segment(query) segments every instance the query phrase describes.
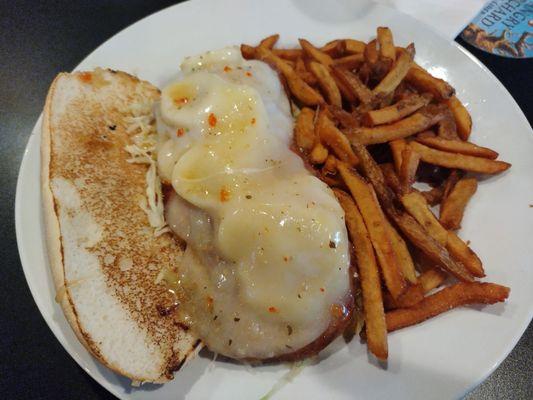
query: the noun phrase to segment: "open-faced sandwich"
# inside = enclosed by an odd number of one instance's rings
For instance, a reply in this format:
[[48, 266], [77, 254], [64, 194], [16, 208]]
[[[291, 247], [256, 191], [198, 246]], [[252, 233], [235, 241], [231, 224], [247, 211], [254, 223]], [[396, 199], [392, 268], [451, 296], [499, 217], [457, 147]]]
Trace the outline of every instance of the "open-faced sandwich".
[[[473, 281], [484, 274], [480, 260], [455, 233], [476, 180], [462, 177], [462, 171], [497, 174], [510, 166], [494, 159], [497, 153], [468, 142], [469, 115], [453, 94], [453, 89], [413, 63], [414, 47], [394, 48], [390, 31], [380, 27], [377, 41], [336, 40], [319, 49], [302, 39], [302, 49], [273, 49], [277, 36], [266, 38], [258, 47], [231, 47], [184, 59], [179, 75], [161, 90], [124, 72], [101, 69], [59, 75], [51, 86], [44, 112], [42, 140], [42, 188], [48, 250], [59, 302], [73, 330], [88, 350], [108, 367], [138, 382], [164, 382], [203, 346], [220, 355], [245, 362], [293, 361], [315, 355], [359, 319], [358, 306], [362, 302], [366, 336], [372, 354], [387, 359], [387, 331], [416, 323], [456, 306], [473, 302], [490, 303], [506, 299], [508, 288]], [[424, 193], [412, 187], [417, 176], [431, 176], [434, 188]], [[447, 274], [461, 281], [436, 293], [425, 295], [445, 282]], [[440, 222], [427, 206], [443, 203]], [[368, 151], [365, 145], [388, 143], [384, 146]], [[438, 166], [427, 173], [429, 163]]]

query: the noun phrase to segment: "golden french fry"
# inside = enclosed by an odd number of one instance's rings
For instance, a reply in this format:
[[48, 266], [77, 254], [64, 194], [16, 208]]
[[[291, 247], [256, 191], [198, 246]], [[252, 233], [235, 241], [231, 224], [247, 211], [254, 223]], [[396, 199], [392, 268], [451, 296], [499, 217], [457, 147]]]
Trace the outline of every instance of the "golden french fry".
[[241, 44], [240, 48], [242, 56], [246, 59], [254, 59], [256, 56], [255, 49], [256, 48], [246, 44]]
[[337, 39], [332, 41], [331, 41], [326, 44], [320, 48], [321, 51], [326, 54], [333, 58], [343, 57], [345, 50], [345, 41], [341, 39]]
[[295, 62], [295, 66], [294, 67], [295, 71], [308, 85], [313, 86], [317, 83], [317, 79], [315, 75], [308, 71], [302, 58], [297, 58]]
[[461, 223], [467, 203], [477, 190], [477, 180], [473, 178], [465, 178], [458, 181], [445, 200], [441, 205], [439, 218], [442, 225], [448, 229], [455, 230], [460, 229]]
[[300, 49], [273, 49], [272, 52], [277, 56], [285, 60], [295, 61], [297, 59], [302, 57], [304, 52]]
[[266, 62], [271, 65], [283, 75], [287, 81], [287, 83], [292, 94], [305, 105], [312, 106], [324, 103], [324, 100], [320, 94], [306, 83], [303, 80], [286, 61], [277, 56], [270, 50], [259, 46], [255, 51], [256, 54], [259, 59]]
[[348, 140], [341, 131], [337, 129], [331, 120], [327, 117], [327, 111], [321, 110], [319, 113], [318, 119], [316, 125], [316, 131], [320, 141], [330, 147], [330, 148], [340, 160], [345, 162], [352, 166], [356, 165], [358, 161], [352, 149]]
[[411, 307], [415, 305], [424, 299], [424, 292], [423, 288], [420, 284], [416, 284], [410, 286], [401, 297], [395, 300], [386, 290], [383, 294], [383, 302], [385, 310], [388, 311], [400, 308], [407, 308]]
[[380, 109], [368, 111], [363, 117], [363, 123], [367, 126], [372, 126], [386, 124], [398, 121], [399, 120], [410, 115], [428, 104], [430, 99], [428, 97], [412, 94], [392, 105]]
[[341, 95], [339, 90], [334, 80], [330, 74], [327, 67], [320, 63], [313, 61], [309, 63], [309, 68], [314, 75], [317, 79], [319, 85], [323, 92], [328, 103], [336, 106], [341, 107], [342, 105]]
[[377, 63], [379, 59], [379, 55], [377, 47], [377, 41], [378, 40], [374, 39], [367, 44], [364, 51], [365, 59], [370, 65], [373, 65]]
[[263, 47], [268, 49], [272, 49], [278, 40], [279, 38], [279, 34], [274, 34], [267, 37], [260, 41], [259, 47]]
[[430, 73], [415, 63], [413, 63], [406, 76], [406, 81], [418, 89], [421, 93], [428, 92], [434, 95], [436, 99], [443, 100], [448, 99], [454, 95], [455, 91], [453, 87], [443, 80], [432, 76]]
[[445, 288], [434, 294], [429, 296], [414, 306], [410, 308], [399, 309], [386, 313], [387, 328], [389, 332], [405, 327], [417, 324], [425, 320], [462, 305], [481, 303], [484, 304], [492, 304], [505, 301], [509, 295], [510, 289], [504, 286], [490, 283], [471, 282], [471, 283], [461, 282], [446, 288]]
[[414, 58], [414, 45], [410, 44], [405, 50], [402, 50], [398, 58], [390, 70], [376, 87], [372, 91], [373, 95], [383, 97], [390, 93], [392, 93], [405, 77], [410, 69]]
[[460, 239], [454, 232], [448, 231], [448, 235], [447, 240], [446, 247], [451, 255], [457, 260], [463, 264], [473, 276], [480, 277], [484, 277], [485, 275], [481, 260], [479, 258], [476, 253], [469, 248], [467, 244]]
[[431, 268], [423, 272], [418, 278], [418, 280], [424, 291], [425, 294], [432, 290], [440, 286], [446, 279], [446, 274], [440, 270], [435, 268]]
[[399, 173], [399, 178], [404, 191], [408, 191], [408, 190], [412, 185], [415, 182], [416, 174], [420, 160], [420, 155], [414, 151], [410, 145], [407, 145], [402, 152], [402, 162]]
[[380, 167], [384, 176], [386, 182], [389, 187], [397, 194], [402, 192], [400, 181], [392, 163], [386, 163], [384, 164], [380, 164]]
[[422, 161], [426, 162], [430, 164], [437, 165], [449, 168], [455, 168], [473, 172], [489, 174], [498, 174], [508, 169], [512, 165], [502, 161], [493, 160], [461, 154], [447, 152], [433, 149], [415, 141], [410, 144], [414, 150], [420, 154]]
[[296, 145], [300, 148], [305, 152], [308, 152], [312, 150], [316, 141], [316, 138], [314, 124], [314, 119], [315, 111], [309, 108], [305, 107], [301, 109], [296, 120], [294, 129], [294, 133]]
[[472, 143], [460, 140], [448, 140], [438, 137], [422, 137], [417, 136], [416, 141], [432, 148], [444, 151], [492, 159], [496, 159], [498, 157], [498, 153], [488, 148], [479, 146]]
[[396, 51], [393, 40], [393, 36], [391, 30], [387, 27], [377, 27], [377, 40], [379, 44], [379, 53], [381, 57], [387, 59], [391, 61], [391, 63], [395, 61], [396, 57]]
[[473, 276], [480, 277], [485, 276], [480, 259], [476, 255], [455, 233], [448, 231], [443, 227], [429, 208], [423, 196], [419, 193], [415, 192], [411, 192], [401, 197], [402, 203], [408, 212], [427, 230], [428, 234], [441, 244], [445, 246], [451, 256], [462, 264]]
[[412, 284], [416, 284], [417, 280], [414, 262], [413, 261], [406, 244], [404, 240], [392, 225], [385, 218], [387, 232], [391, 241], [392, 246], [404, 277]]
[[346, 132], [349, 139], [353, 138], [366, 145], [371, 144], [383, 143], [407, 137], [427, 129], [438, 122], [442, 118], [442, 114], [435, 114], [421, 110], [411, 115], [394, 123], [378, 126], [370, 128], [366, 127], [356, 128]]
[[309, 156], [309, 159], [312, 164], [324, 164], [329, 154], [329, 152], [327, 148], [319, 141], [317, 141], [314, 146]]
[[461, 139], [466, 141], [469, 137], [471, 132], [472, 124], [472, 120], [470, 114], [461, 102], [456, 96], [451, 96], [446, 102], [452, 113], [457, 127], [457, 131]]
[[370, 235], [371, 240], [376, 253], [385, 283], [393, 298], [397, 299], [407, 288], [406, 281], [402, 275], [401, 270], [389, 237], [387, 230], [385, 217], [376, 198], [371, 186], [364, 181], [355, 171], [350, 170], [348, 166], [342, 163], [338, 163], [337, 168], [355, 200], [364, 220]]
[[323, 52], [314, 46], [308, 41], [304, 39], [299, 39], [299, 42], [304, 52], [308, 57], [317, 62], [322, 64], [327, 67], [328, 67], [333, 63], [333, 59], [327, 54]]
[[371, 102], [373, 98], [372, 91], [362, 83], [358, 77], [358, 76], [347, 70], [333, 65], [331, 68], [332, 73], [337, 83], [341, 83], [353, 95], [350, 97], [359, 99], [362, 103], [367, 104]]
[[345, 44], [345, 52], [349, 54], [360, 54], [364, 53], [366, 46], [365, 42], [357, 40], [351, 39], [346, 39], [344, 40]]
[[447, 230], [441, 225], [435, 216], [428, 207], [424, 197], [419, 193], [415, 192], [411, 192], [399, 197], [406, 210], [427, 230], [428, 234], [436, 240], [442, 245], [446, 245], [448, 234]]
[[338, 190], [334, 190], [341, 206], [344, 210], [346, 223], [352, 242], [357, 243], [355, 250], [363, 298], [363, 307], [365, 319], [365, 326], [369, 350], [380, 359], [386, 359], [388, 354], [387, 345], [387, 337], [379, 272], [371, 240], [362, 216], [351, 197], [345, 192]]
[[336, 174], [337, 170], [337, 159], [334, 155], [329, 154], [326, 160], [322, 169], [323, 172], [327, 174], [332, 175]]
[[459, 138], [455, 121], [453, 116], [449, 108], [444, 108], [444, 117], [439, 121], [438, 126], [438, 137], [442, 139], [449, 140], [458, 140]]
[[351, 55], [335, 59], [332, 64], [338, 67], [346, 69], [351, 71], [360, 66], [364, 61], [364, 55], [362, 54], [353, 54]]
[[451, 191], [458, 181], [464, 176], [464, 172], [460, 170], [454, 169], [452, 169], [449, 175], [446, 179], [443, 185], [443, 193], [441, 201], [443, 202], [448, 196]]
[[443, 198], [444, 190], [443, 186], [438, 186], [429, 190], [420, 192], [423, 197], [424, 197], [427, 203], [431, 206], [435, 206], [441, 202]]
[[351, 128], [358, 127], [360, 124], [358, 120], [354, 115], [339, 107], [328, 105], [327, 109], [334, 119], [340, 124], [342, 128]]
[[407, 145], [407, 142], [403, 139], [397, 139], [389, 142], [389, 147], [390, 147], [393, 158], [394, 165], [396, 170], [396, 173], [399, 174], [401, 169], [403, 158], [402, 154]]

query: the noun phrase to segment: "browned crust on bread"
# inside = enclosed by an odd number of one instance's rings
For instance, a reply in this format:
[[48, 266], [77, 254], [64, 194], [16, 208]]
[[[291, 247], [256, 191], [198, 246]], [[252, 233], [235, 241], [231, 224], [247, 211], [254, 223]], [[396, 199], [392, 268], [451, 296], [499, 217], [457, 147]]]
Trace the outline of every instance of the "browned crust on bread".
[[[146, 215], [137, 205], [145, 190], [145, 177], [147, 166], [127, 163], [129, 155], [123, 148], [129, 141], [124, 118], [128, 112], [123, 109], [128, 103], [137, 101], [139, 96], [155, 99], [159, 94], [155, 87], [123, 72], [109, 71], [123, 89], [116, 97], [99, 103], [89, 96], [77, 95], [60, 116], [55, 115], [52, 107], [58, 84], [63, 79], [77, 78], [83, 81], [84, 73], [59, 74], [52, 84], [48, 94], [43, 117], [41, 154], [42, 160], [41, 181], [47, 246], [50, 263], [59, 302], [69, 323], [80, 341], [94, 356], [111, 369], [136, 381], [164, 382], [172, 378], [172, 373], [180, 368], [184, 362], [195, 355], [201, 344], [180, 328], [176, 313], [164, 316], [157, 313], [157, 306], [170, 304], [176, 301], [164, 286], [154, 283], [162, 267], [174, 267], [181, 253], [180, 247], [168, 233], [155, 239]], [[102, 239], [88, 250], [97, 257], [108, 287], [130, 316], [164, 355], [165, 363], [161, 368], [161, 375], [156, 379], [133, 375], [109, 361], [99, 345], [81, 323], [71, 291], [73, 283], [67, 281], [60, 221], [62, 210], [54, 195], [51, 185], [54, 178], [61, 178], [75, 184], [82, 203], [81, 207], [91, 215], [102, 229]], [[101, 90], [93, 82], [83, 82], [94, 86], [88, 90]], [[178, 350], [180, 342], [185, 348]], [[129, 266], [124, 268], [124, 259]]]

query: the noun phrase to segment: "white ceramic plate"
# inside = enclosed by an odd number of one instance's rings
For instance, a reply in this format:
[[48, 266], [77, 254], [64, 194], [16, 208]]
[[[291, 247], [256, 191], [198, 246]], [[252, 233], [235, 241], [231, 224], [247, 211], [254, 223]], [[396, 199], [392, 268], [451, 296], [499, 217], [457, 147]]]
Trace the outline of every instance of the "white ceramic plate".
[[[452, 398], [461, 396], [488, 376], [509, 353], [531, 320], [533, 308], [533, 273], [530, 250], [533, 243], [533, 156], [533, 133], [518, 106], [497, 79], [473, 57], [456, 44], [443, 38], [416, 20], [385, 7], [362, 1], [281, 0], [264, 2], [240, 0], [209, 1], [195, 0], [159, 12], [129, 27], [99, 47], [79, 65], [78, 70], [102, 66], [128, 71], [159, 85], [170, 79], [184, 56], [243, 42], [252, 43], [273, 32], [280, 32], [282, 45], [295, 45], [298, 37], [305, 37], [316, 43], [323, 43], [334, 38], [349, 37], [367, 40], [375, 34], [375, 28], [382, 25], [391, 27], [398, 44], [416, 43], [417, 61], [436, 75], [446, 79], [457, 89], [458, 97], [465, 102], [473, 117], [473, 142], [499, 150], [502, 159], [514, 164], [509, 172], [482, 182], [468, 209], [461, 236], [472, 241], [472, 245], [484, 261], [488, 280], [510, 286], [512, 290], [509, 302], [495, 306], [458, 309], [427, 322], [389, 335], [390, 360], [386, 369], [369, 362], [366, 346], [355, 340], [348, 345], [339, 339], [325, 351], [318, 364], [306, 367], [290, 384], [283, 387], [274, 398], [339, 399], [399, 398], [404, 399]], [[40, 201], [39, 164], [40, 120], [30, 138], [20, 170], [16, 202], [16, 223], [19, 251], [28, 283], [41, 313], [60, 342], [82, 368], [107, 389], [122, 399], [256, 399], [266, 394], [287, 370], [285, 366], [250, 368], [198, 358], [176, 376], [172, 382], [161, 386], [147, 385], [137, 389], [95, 361], [76, 339], [54, 299], [54, 290], [46, 259]]]

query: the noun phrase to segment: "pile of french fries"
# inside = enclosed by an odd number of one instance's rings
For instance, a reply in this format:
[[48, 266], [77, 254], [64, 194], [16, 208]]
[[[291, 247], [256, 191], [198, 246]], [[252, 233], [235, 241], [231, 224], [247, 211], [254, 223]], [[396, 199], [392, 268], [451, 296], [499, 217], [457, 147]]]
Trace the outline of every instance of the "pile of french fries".
[[[376, 39], [367, 43], [352, 39], [338, 39], [318, 47], [300, 38], [300, 48], [283, 49], [274, 47], [280, 35], [268, 36], [256, 46], [240, 45], [244, 58], [262, 60], [277, 70], [288, 92], [296, 119], [294, 134], [294, 147], [314, 173], [332, 188], [345, 212], [346, 224], [354, 250], [361, 289], [366, 338], [369, 350], [382, 361], [388, 358], [387, 332], [415, 324], [458, 306], [475, 303], [491, 304], [506, 300], [510, 290], [505, 286], [475, 281], [485, 275], [481, 261], [474, 251], [455, 232], [460, 226], [467, 203], [476, 191], [479, 174], [498, 174], [508, 169], [510, 164], [497, 160], [498, 152], [468, 142], [472, 126], [471, 117], [448, 83], [432, 75], [414, 62], [415, 48], [413, 43], [404, 48], [396, 46], [390, 28], [378, 27]], [[412, 186], [417, 181], [430, 182], [432, 189], [421, 191]], [[439, 206], [438, 216], [431, 208]]]

